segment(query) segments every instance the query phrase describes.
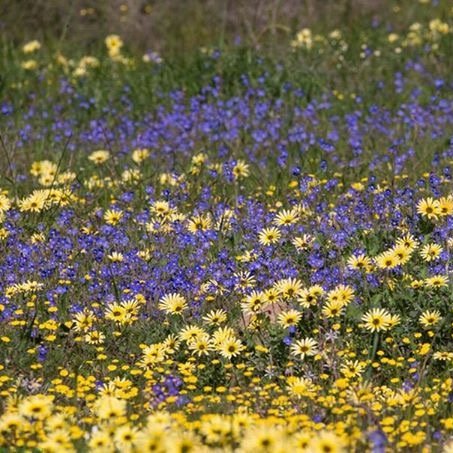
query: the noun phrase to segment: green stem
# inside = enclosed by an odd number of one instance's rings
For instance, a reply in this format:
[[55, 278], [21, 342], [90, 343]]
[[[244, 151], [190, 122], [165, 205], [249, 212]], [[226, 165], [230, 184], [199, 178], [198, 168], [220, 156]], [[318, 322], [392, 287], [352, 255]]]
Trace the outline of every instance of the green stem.
[[366, 375], [366, 380], [369, 380], [370, 376], [371, 376], [372, 366], [371, 366], [375, 358], [378, 346], [379, 345], [380, 333], [376, 331], [374, 334], [373, 343], [372, 349], [370, 357], [370, 362], [371, 360], [370, 367]]

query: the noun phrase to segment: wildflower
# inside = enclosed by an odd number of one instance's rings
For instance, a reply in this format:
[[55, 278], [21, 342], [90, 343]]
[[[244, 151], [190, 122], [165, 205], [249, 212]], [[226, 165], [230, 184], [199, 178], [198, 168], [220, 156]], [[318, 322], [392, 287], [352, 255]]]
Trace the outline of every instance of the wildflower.
[[23, 53], [25, 53], [26, 54], [35, 52], [41, 48], [41, 43], [37, 40], [33, 40], [23, 45], [22, 49]]
[[313, 244], [314, 240], [314, 239], [311, 235], [305, 234], [301, 237], [295, 237], [292, 241], [292, 243], [297, 250], [300, 251], [304, 250], [308, 248]]
[[49, 206], [49, 201], [47, 192], [42, 191], [34, 191], [31, 195], [19, 201], [19, 207], [21, 211], [28, 212], [26, 211], [33, 212], [40, 212]]
[[121, 305], [117, 303], [112, 303], [114, 304], [109, 305], [106, 310], [105, 313], [105, 318], [119, 323], [123, 323], [127, 320], [128, 316], [128, 315], [124, 309]]
[[259, 236], [259, 240], [260, 244], [267, 246], [278, 242], [281, 236], [281, 235], [280, 231], [276, 228], [274, 227], [270, 227], [272, 228], [266, 228], [261, 231], [258, 236]]
[[213, 310], [211, 311], [202, 318], [205, 323], [212, 325], [219, 325], [226, 321], [227, 319], [227, 315], [225, 311], [221, 309], [217, 310]]
[[111, 437], [109, 433], [103, 430], [99, 430], [93, 432], [89, 438], [88, 445], [91, 450], [95, 452], [105, 452], [114, 451], [114, 446]]
[[449, 195], [451, 196], [445, 197], [441, 197], [439, 200], [439, 205], [440, 215], [443, 216], [453, 215], [453, 196]]
[[313, 383], [310, 379], [301, 377], [293, 377], [288, 380], [288, 389], [291, 394], [297, 396], [307, 396], [311, 395], [314, 391], [315, 387]]
[[123, 425], [116, 430], [114, 437], [115, 446], [116, 445], [120, 451], [125, 451], [131, 449], [137, 441], [138, 437], [138, 430], [128, 425]]
[[25, 417], [31, 418], [39, 420], [43, 420], [51, 415], [53, 406], [53, 397], [48, 395], [38, 394], [29, 397], [22, 401], [19, 405], [18, 410], [19, 414]]
[[241, 304], [241, 307], [244, 312], [248, 314], [255, 313], [259, 311], [265, 307], [267, 302], [267, 298], [263, 292], [252, 291], [245, 299]]
[[291, 345], [291, 354], [298, 356], [303, 359], [307, 356], [314, 356], [317, 352], [317, 343], [314, 339], [310, 338], [304, 338], [306, 339], [299, 340], [295, 342]]
[[422, 215], [425, 216], [429, 219], [436, 219], [441, 213], [440, 204], [439, 206], [439, 201], [433, 199], [430, 197], [420, 201], [417, 206], [417, 212]]
[[208, 355], [210, 350], [212, 350], [212, 346], [211, 341], [209, 337], [209, 335], [205, 334], [200, 336], [195, 339], [188, 342], [188, 348], [195, 354], [199, 356], [206, 355]]
[[442, 251], [442, 247], [440, 245], [436, 244], [426, 244], [422, 249], [420, 253], [424, 260], [428, 262], [436, 260], [440, 255]]
[[245, 348], [240, 341], [240, 340], [232, 338], [227, 338], [219, 345], [218, 349], [221, 355], [226, 358], [230, 359], [240, 354]]
[[397, 239], [396, 244], [398, 246], [404, 246], [411, 253], [416, 249], [418, 245], [418, 241], [410, 234], [407, 234], [401, 238]]
[[343, 364], [341, 365], [340, 370], [343, 375], [348, 378], [353, 378], [361, 375], [365, 367], [365, 363], [354, 360], [356, 361], [348, 360]]
[[347, 262], [349, 268], [352, 269], [363, 270], [368, 273], [371, 269], [372, 264], [371, 259], [364, 254], [358, 254], [358, 255], [350, 257]]
[[107, 257], [109, 260], [115, 263], [121, 262], [124, 260], [124, 256], [122, 253], [118, 252], [113, 252], [109, 254], [108, 253]]
[[191, 432], [176, 432], [172, 435], [168, 436], [167, 441], [167, 446], [165, 451], [169, 451], [177, 453], [195, 453], [202, 450], [201, 444], [198, 438]]
[[337, 300], [341, 302], [343, 306], [347, 305], [352, 301], [355, 296], [354, 289], [347, 285], [339, 285], [336, 287], [327, 294], [328, 301], [332, 302]]
[[332, 453], [341, 453], [345, 452], [344, 446], [344, 442], [337, 435], [332, 432], [328, 431], [322, 431], [317, 434], [309, 444], [309, 451], [315, 453], [323, 453], [327, 452]]
[[375, 258], [376, 263], [377, 267], [381, 268], [382, 269], [392, 269], [398, 265], [399, 261], [392, 251], [388, 251], [383, 253], [382, 253]]
[[382, 330], [386, 330], [389, 326], [389, 322], [390, 314], [384, 309], [378, 309], [376, 308], [369, 311], [362, 316], [362, 320], [365, 324], [365, 328], [374, 332], [378, 332]]
[[177, 293], [172, 293], [164, 296], [160, 299], [159, 305], [159, 309], [163, 310], [168, 314], [181, 314], [184, 310], [188, 308], [187, 302], [185, 298], [181, 295]]
[[29, 71], [36, 69], [38, 66], [38, 64], [36, 60], [32, 59], [28, 60], [27, 60], [21, 63], [21, 67], [26, 70]]
[[95, 408], [96, 415], [102, 420], [108, 420], [125, 415], [126, 409], [126, 401], [117, 398], [112, 396], [103, 396], [96, 401]]
[[284, 210], [278, 214], [277, 215], [273, 222], [276, 226], [285, 226], [293, 224], [297, 222], [299, 218], [298, 215], [297, 211], [293, 210]]
[[322, 310], [322, 314], [328, 318], [332, 318], [341, 315], [344, 308], [344, 304], [339, 300], [335, 300], [333, 301], [328, 301], [325, 305]]
[[199, 216], [195, 216], [189, 220], [188, 227], [187, 227], [190, 232], [195, 234], [196, 233], [200, 231], [205, 231], [209, 230], [212, 226], [212, 222], [210, 217], [207, 215], [197, 215]]
[[169, 203], [166, 201], [157, 201], [152, 204], [151, 208], [151, 212], [155, 214], [159, 217], [161, 218], [166, 216], [171, 213], [171, 209]]
[[252, 453], [256, 452], [265, 453], [272, 453], [280, 450], [284, 441], [283, 433], [275, 427], [262, 426], [264, 427], [253, 427], [245, 432], [241, 446], [241, 450], [245, 453]]
[[446, 287], [448, 286], [449, 279], [448, 276], [438, 275], [434, 275], [436, 276], [430, 277], [425, 279], [425, 283], [427, 287], [431, 287], [435, 288]]
[[265, 302], [268, 304], [272, 304], [278, 302], [280, 298], [280, 294], [278, 290], [275, 288], [271, 288], [267, 290], [266, 290], [264, 294], [265, 298]]
[[446, 361], [453, 361], [453, 352], [441, 351], [443, 352], [438, 351], [440, 352], [436, 352], [432, 355], [435, 360]]
[[150, 153], [150, 151], [149, 150], [145, 148], [140, 148], [142, 149], [135, 149], [132, 153], [132, 159], [135, 163], [139, 164], [149, 157]]
[[296, 310], [290, 310], [283, 312], [278, 315], [278, 322], [283, 328], [287, 328], [291, 326], [297, 325], [300, 320], [302, 316], [301, 313]]
[[235, 179], [238, 179], [243, 178], [249, 176], [249, 165], [242, 160], [238, 160], [232, 170]]
[[410, 259], [411, 258], [411, 254], [410, 249], [406, 247], [403, 245], [397, 245], [391, 249], [391, 251], [395, 257], [398, 263], [398, 265], [403, 265], [407, 263]]
[[293, 278], [283, 279], [276, 282], [274, 286], [275, 288], [281, 296], [286, 299], [296, 298], [301, 294], [302, 288], [302, 283], [300, 280]]
[[235, 333], [233, 329], [229, 327], [225, 327], [217, 329], [214, 333], [213, 332], [212, 338], [215, 345], [217, 346], [221, 344], [225, 341], [228, 340], [235, 339]]
[[193, 341], [206, 335], [206, 332], [201, 328], [197, 326], [193, 325], [189, 325], [182, 329], [179, 334], [179, 338], [184, 341]]
[[137, 446], [137, 451], [145, 452], [164, 453], [166, 452], [165, 442], [166, 436], [165, 430], [158, 425], [154, 425], [156, 426], [148, 427], [145, 431], [141, 431], [138, 436], [136, 444]]
[[410, 287], [414, 289], [418, 289], [422, 287], [424, 283], [424, 280], [421, 280], [417, 279], [412, 281], [411, 280]]
[[90, 160], [96, 164], [101, 164], [107, 161], [110, 157], [110, 152], [106, 150], [99, 150], [92, 152], [88, 158]]
[[123, 46], [123, 42], [121, 38], [117, 35], [113, 34], [112, 35], [108, 35], [105, 39], [105, 44], [107, 48], [110, 57], [117, 57], [120, 53], [120, 51]]
[[0, 193], [0, 213], [3, 213], [9, 210], [11, 206], [11, 202], [8, 197], [4, 194]]
[[180, 344], [180, 342], [176, 335], [172, 334], [171, 334], [163, 341], [162, 345], [168, 353], [171, 353], [175, 352], [178, 348]]
[[388, 321], [388, 329], [390, 329], [399, 324], [400, 324], [401, 320], [401, 319], [400, 315], [397, 315], [393, 314], [389, 316]]
[[437, 324], [440, 320], [441, 319], [441, 315], [439, 311], [437, 310], [428, 311], [430, 310], [423, 312], [419, 319], [420, 325], [421, 323], [424, 328], [431, 328]]
[[[318, 299], [323, 293], [323, 288], [314, 286], [316, 287], [312, 287], [305, 289], [301, 289], [298, 295], [297, 301], [305, 308], [316, 305], [318, 303]], [[316, 289], [319, 288], [320, 290]]]
[[290, 43], [293, 48], [297, 48], [301, 47], [307, 49], [311, 49], [313, 44], [313, 36], [311, 30], [307, 28], [304, 28], [298, 32], [295, 39]]
[[80, 332], [85, 332], [89, 330], [92, 326], [94, 322], [96, 319], [92, 311], [85, 310], [85, 311], [76, 314], [74, 320], [74, 330]]

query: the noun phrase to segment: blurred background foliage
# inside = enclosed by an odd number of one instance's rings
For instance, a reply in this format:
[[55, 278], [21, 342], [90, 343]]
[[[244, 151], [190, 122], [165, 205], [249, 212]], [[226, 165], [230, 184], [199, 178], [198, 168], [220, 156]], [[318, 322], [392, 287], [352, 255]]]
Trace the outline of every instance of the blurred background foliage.
[[[70, 0], [0, 0], [0, 34], [7, 43], [19, 44], [30, 39], [37, 39], [49, 43], [69, 43], [84, 51], [94, 51], [105, 36], [114, 33], [121, 35], [131, 50], [143, 51], [151, 49], [169, 56], [187, 53], [204, 46], [224, 46], [241, 43], [247, 46], [278, 52], [285, 48], [291, 36], [303, 27], [314, 27], [318, 32], [345, 26], [352, 28], [358, 23], [379, 24], [392, 24], [392, 28], [405, 26], [419, 16], [418, 2], [413, 0], [195, 0]], [[449, 1], [435, 3], [445, 3], [447, 12]]]

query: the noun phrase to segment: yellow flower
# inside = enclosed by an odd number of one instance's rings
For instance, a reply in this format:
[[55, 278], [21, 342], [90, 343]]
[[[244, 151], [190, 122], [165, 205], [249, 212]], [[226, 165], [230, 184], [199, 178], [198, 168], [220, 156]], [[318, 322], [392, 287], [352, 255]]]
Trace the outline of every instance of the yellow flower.
[[422, 215], [427, 217], [429, 219], [435, 219], [441, 214], [441, 210], [439, 202], [430, 197], [420, 201], [417, 206], [417, 212]]
[[396, 241], [396, 245], [399, 246], [403, 246], [411, 252], [412, 252], [416, 249], [418, 245], [418, 241], [410, 234], [406, 234], [404, 237], [400, 238]]
[[11, 206], [11, 202], [7, 196], [3, 194], [0, 193], [0, 214], [9, 210]]
[[378, 309], [376, 308], [369, 311], [362, 316], [362, 320], [365, 324], [365, 328], [374, 332], [378, 332], [382, 330], [386, 330], [389, 326], [389, 322], [391, 315], [384, 309]]
[[327, 297], [329, 302], [337, 301], [341, 302], [343, 306], [347, 306], [355, 297], [354, 289], [347, 285], [339, 285], [332, 290], [328, 292]]
[[41, 43], [37, 40], [33, 40], [23, 45], [22, 49], [23, 53], [32, 53], [40, 49], [41, 47]]
[[442, 216], [453, 215], [453, 196], [449, 195], [448, 197], [443, 197], [439, 199], [439, 203], [440, 215]]
[[35, 190], [32, 194], [25, 198], [19, 201], [19, 207], [21, 211], [28, 212], [40, 212], [50, 206], [49, 200], [49, 196], [47, 192], [43, 190]]
[[110, 157], [110, 152], [106, 150], [99, 150], [92, 152], [88, 158], [88, 159], [97, 164], [101, 164], [107, 161]]
[[105, 39], [105, 44], [107, 48], [109, 55], [112, 57], [118, 56], [120, 53], [120, 51], [123, 46], [123, 42], [121, 38], [117, 35], [115, 34], [111, 34], [113, 35], [108, 35]]
[[290, 310], [280, 313], [278, 316], [278, 322], [282, 327], [287, 328], [291, 326], [297, 325], [300, 320], [302, 316], [301, 313], [296, 310], [292, 309], [294, 310]]
[[207, 215], [198, 215], [193, 217], [189, 220], [188, 227], [187, 227], [190, 232], [194, 234], [200, 231], [205, 231], [209, 230], [212, 226], [212, 222], [210, 216], [206, 214]]
[[119, 223], [119, 222], [123, 216], [123, 212], [119, 210], [111, 209], [110, 209], [105, 212], [103, 217], [107, 224], [111, 225], [115, 225]]
[[110, 435], [108, 432], [101, 430], [97, 431], [94, 431], [91, 436], [88, 442], [88, 445], [91, 451], [95, 453], [97, 452], [101, 453], [102, 452], [114, 452], [114, 446]]
[[122, 253], [118, 252], [113, 252], [109, 254], [108, 253], [107, 258], [112, 262], [116, 262], [114, 263], [121, 262], [124, 260], [124, 256]]
[[357, 361], [348, 360], [343, 364], [341, 365], [340, 370], [343, 375], [347, 378], [352, 378], [361, 375], [365, 367], [365, 363]]
[[313, 42], [313, 36], [311, 30], [308, 28], [304, 28], [298, 32], [295, 39], [290, 43], [293, 48], [297, 48], [302, 47], [307, 49], [311, 49]]
[[38, 394], [30, 397], [21, 402], [18, 408], [19, 414], [25, 417], [39, 420], [43, 420], [51, 415], [53, 406], [53, 397], [48, 395]]
[[205, 323], [212, 325], [219, 325], [226, 321], [227, 320], [227, 316], [226, 312], [222, 309], [218, 309], [220, 310], [213, 310], [208, 313], [202, 318]]
[[185, 298], [181, 295], [177, 293], [173, 293], [165, 295], [161, 298], [159, 304], [159, 308], [169, 314], [181, 314], [184, 310], [188, 308], [187, 302]]
[[114, 441], [119, 451], [127, 451], [132, 448], [138, 439], [138, 430], [135, 428], [128, 425], [123, 425], [116, 430], [114, 437]]
[[283, 279], [278, 281], [274, 284], [274, 288], [277, 290], [281, 297], [287, 299], [296, 298], [300, 296], [302, 291], [302, 283], [299, 279], [291, 278]]
[[270, 227], [272, 228], [266, 228], [261, 231], [258, 236], [260, 244], [267, 246], [278, 242], [281, 236], [281, 235], [280, 231], [276, 228], [274, 227]]
[[120, 417], [124, 416], [126, 412], [126, 401], [117, 398], [112, 396], [106, 395], [98, 399], [95, 404], [95, 411], [97, 416], [102, 420], [108, 420], [113, 418]]
[[402, 245], [397, 245], [391, 249], [391, 251], [396, 259], [398, 263], [398, 265], [403, 265], [407, 263], [410, 259], [411, 257], [411, 253], [410, 249], [401, 244]]
[[315, 436], [309, 446], [308, 451], [315, 453], [323, 453], [327, 452], [332, 453], [340, 453], [345, 452], [344, 446], [344, 442], [335, 433], [328, 431], [322, 431]]
[[314, 339], [310, 338], [306, 338], [301, 340], [296, 341], [295, 343], [291, 345], [291, 354], [298, 356], [303, 359], [307, 356], [314, 356], [317, 352], [317, 343]]
[[218, 349], [221, 355], [226, 358], [230, 359], [235, 356], [240, 354], [242, 350], [246, 349], [245, 348], [240, 341], [240, 340], [232, 338], [227, 338], [219, 345]]
[[430, 328], [434, 326], [439, 322], [441, 318], [441, 314], [438, 310], [435, 310], [431, 311], [427, 311], [423, 312], [419, 319], [420, 325], [421, 323], [424, 328]]
[[235, 178], [236, 179], [238, 179], [246, 177], [249, 175], [249, 165], [242, 160], [238, 160], [232, 171]]
[[149, 157], [150, 153], [148, 149], [144, 148], [145, 149], [135, 149], [132, 153], [132, 159], [135, 163], [139, 164]]
[[322, 314], [328, 318], [332, 318], [341, 315], [344, 308], [344, 304], [339, 300], [334, 300], [336, 301], [328, 301], [325, 305], [322, 310]]
[[440, 255], [442, 251], [442, 247], [440, 245], [436, 244], [426, 244], [422, 249], [420, 253], [424, 260], [428, 262], [436, 260]]
[[314, 238], [308, 234], [305, 234], [301, 237], [295, 237], [292, 241], [292, 243], [297, 250], [300, 251], [304, 250], [310, 247], [314, 241]]
[[209, 355], [209, 353], [213, 348], [212, 349], [212, 344], [210, 338], [208, 334], [205, 334], [193, 340], [188, 342], [188, 346], [191, 351], [195, 354], [199, 356], [205, 355]]
[[368, 272], [371, 270], [372, 264], [371, 259], [364, 254], [358, 254], [360, 255], [352, 256], [350, 257], [347, 262], [349, 268], [352, 269], [365, 270], [363, 271]]
[[425, 279], [425, 283], [427, 287], [432, 287], [436, 288], [443, 287], [447, 287], [448, 285], [449, 280], [448, 276], [438, 275], [434, 275], [436, 276], [430, 277]]
[[130, 316], [129, 315], [121, 305], [117, 303], [112, 303], [114, 304], [109, 305], [106, 310], [105, 313], [105, 318], [116, 322], [121, 323], [125, 322]]
[[311, 395], [314, 391], [315, 387], [310, 379], [301, 377], [293, 377], [288, 379], [288, 389], [291, 394], [297, 396], [307, 396]]
[[296, 223], [299, 219], [298, 212], [294, 209], [290, 210], [284, 210], [277, 215], [273, 222], [276, 226], [283, 226], [290, 225]]
[[166, 201], [155, 201], [152, 205], [150, 211], [158, 217], [165, 217], [171, 213], [171, 208], [168, 202]]
[[241, 451], [245, 453], [278, 453], [282, 452], [285, 444], [284, 432], [277, 426], [255, 426], [246, 431], [242, 440]]

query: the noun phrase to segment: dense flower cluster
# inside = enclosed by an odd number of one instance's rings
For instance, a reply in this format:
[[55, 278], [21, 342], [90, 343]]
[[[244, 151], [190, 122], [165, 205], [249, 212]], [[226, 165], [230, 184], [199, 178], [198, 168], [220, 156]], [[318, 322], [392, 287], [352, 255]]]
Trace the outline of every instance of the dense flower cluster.
[[[101, 63], [90, 56], [76, 66], [76, 79], [62, 71], [58, 96], [16, 110], [12, 102], [1, 105], [1, 120], [9, 130], [17, 130], [16, 155], [0, 188], [0, 447], [40, 451], [157, 452], [219, 451], [262, 452], [296, 451], [317, 452], [362, 451], [453, 451], [453, 298], [451, 269], [453, 249], [453, 80], [441, 80], [416, 59], [407, 59], [389, 84], [376, 84], [383, 101], [369, 105], [362, 95], [351, 93], [350, 104], [335, 90], [310, 99], [302, 89], [285, 83], [278, 96], [267, 87], [268, 73], [254, 81], [241, 77], [241, 94], [225, 97], [220, 76], [193, 97], [181, 91], [161, 95], [163, 102], [138, 118], [126, 85], [122, 99], [98, 116], [89, 112], [95, 101], [77, 93], [77, 78]], [[413, 26], [402, 37], [389, 35], [388, 41], [405, 47], [438, 44], [451, 36], [451, 24], [433, 20], [426, 26]], [[110, 34], [105, 41], [110, 60], [128, 65], [120, 36]], [[311, 51], [324, 42], [306, 29], [297, 34], [293, 51]], [[22, 48], [26, 55], [42, 51], [40, 42], [32, 41]], [[344, 40], [337, 31], [329, 39]]]

